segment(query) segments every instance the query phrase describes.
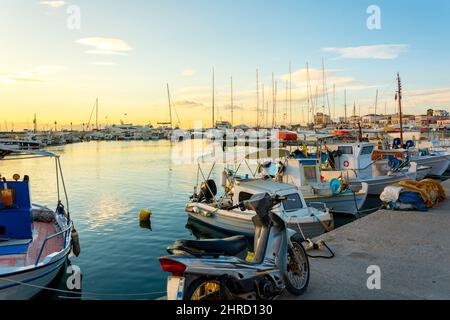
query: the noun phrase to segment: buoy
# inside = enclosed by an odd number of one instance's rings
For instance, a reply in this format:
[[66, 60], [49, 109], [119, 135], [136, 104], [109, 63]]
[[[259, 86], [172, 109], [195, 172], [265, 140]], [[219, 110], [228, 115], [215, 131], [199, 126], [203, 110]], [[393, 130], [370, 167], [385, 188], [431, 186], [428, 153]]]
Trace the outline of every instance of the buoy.
[[150, 210], [145, 209], [141, 209], [140, 213], [139, 214], [139, 218], [141, 222], [147, 221], [149, 220], [152, 213]]
[[79, 237], [77, 232], [75, 228], [73, 228], [71, 232], [72, 246], [72, 251], [75, 256], [78, 257], [81, 251], [79, 240]]

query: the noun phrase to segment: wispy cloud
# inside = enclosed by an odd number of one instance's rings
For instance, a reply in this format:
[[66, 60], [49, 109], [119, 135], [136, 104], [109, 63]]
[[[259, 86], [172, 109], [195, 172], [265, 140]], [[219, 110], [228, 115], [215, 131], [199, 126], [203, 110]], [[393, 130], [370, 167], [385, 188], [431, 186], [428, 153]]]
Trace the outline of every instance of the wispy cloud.
[[66, 67], [57, 65], [42, 65], [29, 69], [29, 70], [10, 73], [0, 74], [0, 82], [10, 84], [8, 83], [23, 82], [38, 82], [42, 81], [42, 77], [55, 74], [61, 71], [66, 69]]
[[192, 76], [196, 74], [196, 70], [192, 69], [185, 69], [187, 70], [183, 70], [181, 74], [183, 76]]
[[81, 44], [87, 46], [93, 47], [93, 51], [92, 49], [85, 52], [91, 54], [112, 55], [124, 55], [128, 52], [132, 50], [132, 47], [125, 41], [121, 39], [116, 38], [96, 37], [92, 37], [88, 38], [85, 38], [77, 40], [76, 43]]
[[59, 8], [63, 7], [68, 3], [65, 1], [58, 1], [54, 0], [56, 1], [41, 1], [40, 4], [43, 5], [53, 8]]
[[378, 45], [374, 45], [353, 47], [344, 47], [340, 48], [332, 47], [322, 48], [322, 51], [327, 52], [333, 52], [338, 54], [338, 58], [353, 59], [395, 59], [402, 53], [408, 51], [408, 45], [404, 44], [382, 44]]
[[176, 101], [172, 104], [176, 107], [187, 108], [204, 107], [204, 104], [203, 104], [199, 102], [188, 100], [178, 100], [180, 101]]

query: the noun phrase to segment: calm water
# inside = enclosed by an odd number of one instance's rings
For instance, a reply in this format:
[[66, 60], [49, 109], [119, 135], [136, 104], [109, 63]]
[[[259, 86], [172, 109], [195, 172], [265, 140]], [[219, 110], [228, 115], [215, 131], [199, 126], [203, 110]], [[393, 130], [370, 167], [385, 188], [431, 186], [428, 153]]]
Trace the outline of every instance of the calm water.
[[[187, 228], [187, 217], [184, 208], [192, 192], [197, 175], [197, 165], [193, 163], [179, 164], [179, 146], [166, 141], [153, 142], [131, 141], [117, 142], [94, 142], [74, 144], [51, 149], [60, 155], [70, 201], [70, 212], [80, 237], [81, 256], [70, 258], [71, 263], [80, 267], [82, 274], [82, 298], [87, 299], [116, 298], [127, 299], [152, 299], [164, 295], [167, 274], [161, 271], [157, 257], [165, 254], [165, 248], [178, 238], [209, 237], [225, 236], [203, 227], [189, 224], [191, 229]], [[56, 205], [56, 190], [54, 162], [48, 159], [35, 159], [23, 161], [4, 161], [0, 170], [1, 174], [11, 178], [13, 173], [26, 174], [30, 176], [32, 198], [33, 202], [48, 205], [52, 207]], [[141, 208], [152, 209], [151, 228], [140, 227], [138, 216]], [[155, 293], [150, 295], [134, 296], [93, 296], [91, 292], [114, 294]], [[66, 276], [63, 271], [61, 275], [52, 285], [56, 288], [66, 289]], [[41, 298], [61, 298], [67, 294], [41, 294]], [[218, 165], [212, 176], [217, 179], [223, 167]], [[206, 142], [196, 141], [185, 143], [205, 144]], [[211, 165], [205, 165], [205, 176]], [[78, 298], [78, 293], [68, 297]], [[349, 222], [345, 220], [337, 225]]]
[[[83, 298], [91, 299], [100, 297], [88, 295], [83, 292], [116, 293], [147, 293], [164, 291], [166, 274], [161, 271], [157, 257], [165, 254], [165, 248], [178, 238], [193, 238], [191, 231], [186, 228], [187, 218], [184, 208], [192, 192], [197, 173], [195, 163], [185, 164], [173, 163], [173, 158], [177, 160], [179, 151], [169, 141], [149, 142], [136, 141], [128, 142], [94, 142], [73, 144], [50, 149], [60, 155], [69, 197], [71, 217], [80, 236], [81, 256], [70, 258], [72, 264], [79, 266], [82, 272], [82, 286]], [[15, 173], [30, 175], [32, 202], [48, 205], [52, 207], [56, 206], [56, 197], [55, 168], [52, 160], [46, 158], [18, 161], [3, 161], [0, 170], [1, 175], [10, 177]], [[140, 227], [138, 216], [141, 208], [152, 209], [151, 229]], [[66, 290], [65, 282], [66, 278], [63, 273], [54, 286]], [[119, 298], [157, 298], [163, 294], [155, 294], [136, 297], [119, 296]], [[216, 178], [223, 167], [218, 166], [212, 175]], [[59, 298], [61, 294], [43, 295], [47, 298]], [[204, 143], [196, 140], [195, 144]]]

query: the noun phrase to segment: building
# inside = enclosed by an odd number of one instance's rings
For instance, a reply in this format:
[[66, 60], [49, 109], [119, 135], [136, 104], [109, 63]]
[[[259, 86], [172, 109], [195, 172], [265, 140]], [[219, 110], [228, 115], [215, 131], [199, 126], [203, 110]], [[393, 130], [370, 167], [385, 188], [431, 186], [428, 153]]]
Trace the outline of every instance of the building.
[[[414, 115], [409, 115], [403, 114], [402, 117], [402, 121], [404, 125], [415, 125], [416, 120], [416, 116]], [[394, 125], [399, 125], [400, 123], [400, 118], [398, 114], [391, 116], [391, 124]]]
[[446, 110], [433, 110], [433, 116], [438, 117], [450, 117], [450, 113]]
[[327, 115], [323, 113], [316, 113], [316, 115], [314, 117], [314, 123], [317, 125], [326, 125], [331, 123], [329, 115]]
[[348, 119], [349, 124], [351, 124], [355, 125], [361, 122], [361, 118], [360, 116], [352, 115], [354, 116], [350, 116]]
[[380, 123], [380, 119], [381, 121], [384, 117], [382, 115], [372, 114], [367, 114], [361, 118], [362, 123], [365, 124], [376, 124]]
[[437, 119], [435, 116], [431, 115], [427, 112], [427, 114], [425, 115], [416, 115], [415, 118], [415, 124], [418, 126], [425, 126], [436, 123]]

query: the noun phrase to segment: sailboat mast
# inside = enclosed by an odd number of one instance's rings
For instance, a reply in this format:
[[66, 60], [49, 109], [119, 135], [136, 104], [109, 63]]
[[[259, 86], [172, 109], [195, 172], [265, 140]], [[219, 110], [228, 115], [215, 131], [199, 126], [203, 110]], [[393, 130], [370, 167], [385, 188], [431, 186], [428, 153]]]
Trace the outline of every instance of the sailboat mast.
[[98, 97], [96, 100], [96, 129], [98, 132], [99, 127], [98, 126]]
[[377, 111], [378, 97], [378, 90], [377, 88], [376, 92], [375, 107], [374, 114], [377, 115]]
[[272, 115], [272, 128], [275, 128], [275, 87], [274, 74], [272, 71], [272, 108], [273, 106]]
[[256, 117], [256, 128], [260, 127], [259, 126], [259, 72], [257, 68], [256, 71], [256, 86], [257, 100]]
[[212, 128], [215, 128], [215, 78], [214, 67], [212, 70]]
[[344, 93], [344, 123], [347, 123], [347, 93], [345, 88]]
[[336, 119], [336, 99], [335, 84], [333, 84], [333, 118]]
[[401, 84], [401, 80], [399, 74], [400, 73], [397, 73], [397, 77], [398, 89], [396, 97], [398, 100], [399, 113], [400, 129], [400, 142], [402, 147], [403, 145], [403, 127], [402, 108], [401, 102], [402, 98], [402, 94], [401, 91], [402, 89]]
[[289, 105], [290, 121], [290, 125], [292, 125], [292, 73], [291, 62], [289, 62]]
[[231, 97], [230, 95], [231, 101], [231, 107], [230, 105], [231, 111], [231, 126], [233, 126], [233, 122], [234, 114], [233, 115], [234, 110], [233, 107], [234, 109], [233, 100], [233, 77], [231, 77]]
[[168, 102], [169, 112], [169, 116], [170, 128], [173, 128], [172, 119], [172, 114], [171, 101], [169, 85], [168, 83], [166, 84], [167, 88]]

